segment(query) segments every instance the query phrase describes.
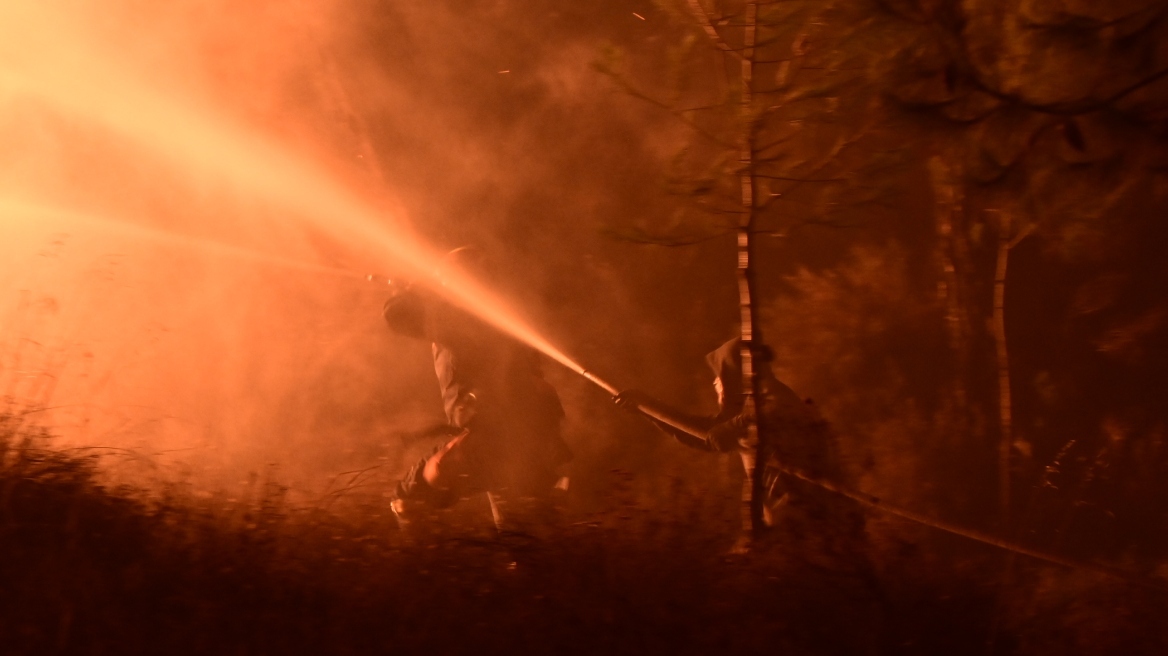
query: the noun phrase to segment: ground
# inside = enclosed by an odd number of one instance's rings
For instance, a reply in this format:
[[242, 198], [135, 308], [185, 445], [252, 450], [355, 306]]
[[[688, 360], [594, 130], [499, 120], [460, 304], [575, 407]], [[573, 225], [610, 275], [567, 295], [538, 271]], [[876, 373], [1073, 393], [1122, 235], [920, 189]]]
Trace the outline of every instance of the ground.
[[609, 653], [970, 654], [1163, 653], [1167, 644], [1159, 620], [1168, 609], [1168, 594], [1019, 558], [1011, 564], [1009, 583], [1001, 583], [1007, 557], [992, 549], [872, 517], [864, 553], [828, 556], [815, 538], [790, 536], [742, 557], [727, 554], [734, 537], [732, 514], [715, 512], [722, 502], [675, 489], [676, 508], [643, 509], [626, 493], [631, 474], [613, 471], [612, 499], [588, 512], [568, 510], [536, 535], [495, 536], [475, 500], [407, 533], [400, 530], [379, 495], [355, 496], [328, 509], [289, 506], [275, 483], [260, 487], [250, 499], [197, 498], [179, 487], [153, 492], [101, 485], [97, 462], [9, 441], [4, 445], [0, 492], [0, 633], [7, 654], [132, 654]]

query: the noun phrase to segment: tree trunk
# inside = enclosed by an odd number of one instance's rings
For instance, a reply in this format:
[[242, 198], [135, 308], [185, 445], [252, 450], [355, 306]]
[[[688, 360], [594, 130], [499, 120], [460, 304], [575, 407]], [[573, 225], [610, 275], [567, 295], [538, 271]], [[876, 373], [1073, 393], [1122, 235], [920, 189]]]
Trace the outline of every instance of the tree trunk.
[[950, 166], [941, 155], [929, 159], [928, 166], [935, 200], [937, 229], [939, 239], [938, 258], [942, 271], [942, 281], [939, 293], [946, 306], [946, 328], [955, 360], [955, 402], [961, 418], [968, 419], [968, 393], [966, 388], [969, 365], [970, 336], [971, 331], [962, 276], [968, 273], [967, 261], [968, 247], [964, 240], [964, 227], [961, 215], [963, 202], [960, 181]]
[[1012, 421], [1009, 365], [1004, 320], [1004, 295], [1009, 252], [1008, 215], [1003, 214], [1001, 220], [994, 287], [993, 320], [993, 330], [996, 350], [999, 403], [1000, 432], [998, 449], [999, 499], [1002, 521], [1008, 522], [1009, 517], [1011, 485], [1010, 466], [1010, 452], [1012, 441]]
[[754, 449], [754, 461], [747, 471], [749, 488], [748, 503], [750, 531], [756, 537], [764, 531], [764, 487], [765, 455], [760, 433], [758, 405], [760, 398], [760, 379], [757, 375], [752, 347], [761, 341], [757, 327], [757, 310], [754, 300], [753, 242], [751, 237], [756, 209], [755, 197], [753, 91], [753, 64], [757, 25], [757, 4], [753, 2], [746, 5], [744, 24], [744, 41], [741, 62], [741, 108], [743, 124], [741, 151], [741, 199], [743, 211], [737, 234], [738, 270], [742, 349], [741, 353], [744, 397], [744, 413], [752, 419], [748, 426], [748, 442]]
[[1009, 521], [1011, 501], [1011, 456], [1015, 441], [1012, 413], [1012, 401], [1008, 346], [1005, 329], [1005, 309], [1004, 305], [1009, 256], [1012, 249], [1032, 232], [1033, 223], [1020, 230], [1013, 227], [1013, 217], [1009, 210], [1000, 210], [998, 226], [999, 231], [995, 271], [992, 328], [995, 345], [998, 388], [999, 424], [998, 465], [1000, 510], [1003, 523]]

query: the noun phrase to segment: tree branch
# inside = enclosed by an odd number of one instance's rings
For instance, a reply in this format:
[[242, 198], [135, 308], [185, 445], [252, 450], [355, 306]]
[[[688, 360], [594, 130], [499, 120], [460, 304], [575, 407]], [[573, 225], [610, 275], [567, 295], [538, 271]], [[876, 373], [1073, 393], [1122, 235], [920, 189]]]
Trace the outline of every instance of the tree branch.
[[820, 182], [824, 183], [833, 182], [847, 182], [848, 178], [805, 178], [781, 176], [762, 174], [756, 173], [754, 177], [759, 178], [783, 181], [800, 182]]
[[698, 125], [681, 111], [677, 110], [668, 104], [650, 96], [636, 88], [620, 75], [613, 71], [601, 65], [596, 65], [595, 68], [600, 72], [608, 76], [623, 90], [631, 96], [664, 110], [689, 127], [697, 134], [716, 144], [725, 148], [734, 148], [734, 144], [728, 144], [715, 135]]
[[1075, 116], [1102, 110], [1130, 95], [1165, 78], [1168, 78], [1168, 68], [1161, 69], [1107, 95], [1099, 98], [1082, 98], [1071, 101], [1047, 103], [1037, 102], [1026, 98], [1022, 92], [1006, 92], [996, 87], [987, 80], [987, 76], [977, 66], [971, 52], [968, 38], [963, 34], [940, 25], [935, 20], [932, 24], [948, 38], [940, 40], [942, 47], [949, 51], [955, 62], [975, 88], [999, 100], [1034, 112], [1062, 116]]
[[739, 52], [729, 46], [717, 31], [713, 25], [707, 13], [698, 0], [686, 0], [691, 13], [705, 33], [714, 47], [726, 53], [741, 59], [743, 55]]
[[653, 235], [641, 230], [627, 230], [605, 229], [601, 231], [603, 235], [613, 239], [643, 245], [651, 245], [675, 248], [693, 245], [713, 240], [736, 231], [732, 228], [728, 228], [721, 231], [705, 235], [695, 236], [684, 236], [674, 237], [662, 235]]

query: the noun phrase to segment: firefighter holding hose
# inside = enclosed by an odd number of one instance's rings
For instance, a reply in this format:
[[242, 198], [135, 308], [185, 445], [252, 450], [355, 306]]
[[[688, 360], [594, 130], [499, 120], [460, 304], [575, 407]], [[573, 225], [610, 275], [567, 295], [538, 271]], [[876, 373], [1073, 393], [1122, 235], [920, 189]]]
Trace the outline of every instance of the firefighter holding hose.
[[[770, 528], [783, 524], [803, 534], [813, 524], [820, 535], [851, 540], [863, 532], [863, 519], [857, 509], [846, 502], [781, 472], [779, 466], [793, 467], [817, 477], [841, 482], [844, 475], [833, 433], [809, 400], [804, 401], [790, 388], [775, 377], [770, 367], [771, 353], [766, 347], [754, 350], [755, 373], [760, 379], [761, 396], [757, 401], [761, 441], [766, 460], [763, 467], [764, 521]], [[750, 505], [757, 448], [748, 442], [749, 423], [753, 420], [744, 410], [741, 339], [732, 339], [707, 355], [706, 359], [715, 376], [713, 386], [718, 398], [719, 412], [713, 416], [692, 415], [676, 409], [639, 390], [626, 390], [613, 397], [618, 406], [644, 415], [661, 430], [686, 446], [709, 452], [738, 454], [745, 472], [742, 490], [742, 515], [744, 532], [734, 550], [745, 551], [750, 547]]]
[[[557, 470], [572, 457], [560, 433], [564, 414], [557, 392], [543, 377], [538, 353], [494, 329], [476, 317], [427, 292], [408, 285], [396, 285], [382, 312], [391, 331], [430, 343], [447, 422], [447, 441], [414, 465], [396, 487], [391, 509], [404, 522], [421, 512], [449, 506], [474, 493], [487, 492], [497, 528], [504, 528], [503, 505], [549, 498], [558, 482], [563, 485]], [[482, 281], [492, 274], [485, 252], [475, 247], [463, 247], [450, 252], [440, 264], [439, 278], [450, 269]]]

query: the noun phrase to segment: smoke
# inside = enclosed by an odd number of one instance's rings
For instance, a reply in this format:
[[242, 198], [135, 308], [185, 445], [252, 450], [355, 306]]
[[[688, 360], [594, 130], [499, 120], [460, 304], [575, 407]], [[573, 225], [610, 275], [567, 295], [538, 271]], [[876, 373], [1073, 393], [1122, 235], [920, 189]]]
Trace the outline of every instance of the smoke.
[[[375, 319], [376, 296], [360, 282], [335, 276], [338, 267], [360, 271], [370, 255], [344, 247], [270, 202], [275, 196], [341, 205], [348, 191], [325, 189], [293, 158], [311, 159], [339, 184], [360, 189], [365, 170], [329, 155], [337, 129], [324, 91], [299, 88], [327, 74], [320, 65], [327, 5], [252, 4], [240, 12], [224, 3], [179, 3], [149, 10], [136, 3], [9, 4], [5, 6], [2, 139], [6, 146], [0, 176], [4, 208], [6, 283], [4, 347], [7, 398], [18, 408], [50, 407], [39, 414], [67, 443], [131, 449], [156, 465], [192, 471], [205, 483], [224, 484], [271, 461], [280, 463], [294, 483], [312, 487], [311, 477], [388, 441], [393, 429], [419, 421], [429, 408], [406, 390], [418, 389], [410, 350], [386, 339]], [[384, 394], [404, 399], [389, 407], [379, 401]], [[266, 145], [279, 142], [292, 159]], [[28, 212], [30, 201], [47, 211]]]
[[[32, 410], [68, 444], [129, 449], [165, 474], [186, 473], [209, 485], [228, 485], [274, 463], [295, 487], [314, 491], [335, 471], [381, 462], [397, 465], [411, 455], [399, 435], [441, 416], [425, 346], [388, 335], [378, 321], [379, 291], [337, 271], [417, 272], [427, 256], [411, 250], [387, 259], [380, 228], [422, 234], [439, 249], [478, 241], [509, 263], [502, 289], [574, 356], [625, 377], [643, 362], [648, 376], [674, 369], [635, 348], [658, 338], [649, 317], [669, 311], [652, 272], [704, 257], [666, 253], [641, 256], [639, 281], [598, 229], [649, 206], [649, 162], [677, 143], [674, 127], [647, 129], [646, 110], [613, 90], [589, 66], [603, 39], [632, 37], [623, 11], [606, 23], [584, 26], [571, 11], [533, 16], [517, 5], [481, 2], [471, 13], [450, 6], [341, 1], [318, 3], [190, 1], [147, 5], [129, 2], [7, 3], [0, 11], [0, 215], [4, 232], [0, 337], [5, 396], [11, 408]], [[551, 371], [574, 419], [595, 412], [604, 395], [563, 372]], [[608, 443], [605, 419], [569, 428], [582, 452]], [[340, 214], [361, 215], [365, 227], [352, 228]], [[667, 284], [669, 294], [684, 287], [688, 273]], [[642, 307], [649, 294], [659, 306]]]
[[[362, 273], [424, 277], [434, 253], [475, 242], [504, 265], [494, 291], [571, 360], [622, 388], [636, 386], [700, 413], [715, 402], [702, 356], [732, 334], [737, 315], [732, 238], [681, 248], [647, 248], [603, 236], [609, 226], [675, 226], [687, 199], [669, 196], [660, 174], [694, 136], [676, 116], [632, 96], [592, 67], [608, 43], [626, 52], [629, 78], [649, 95], [660, 93], [673, 42], [660, 13], [637, 2], [535, 3], [501, 0], [410, 2], [403, 0], [253, 1], [19, 0], [0, 4], [0, 392], [9, 411], [31, 411], [67, 445], [130, 448], [133, 474], [185, 475], [204, 486], [229, 486], [276, 465], [280, 478], [313, 498], [338, 472], [380, 465], [391, 478], [429, 446], [402, 436], [443, 418], [427, 345], [389, 334], [378, 316], [385, 290], [361, 281]], [[885, 209], [862, 207], [867, 229], [792, 234], [759, 244], [765, 337], [778, 347], [780, 374], [853, 433], [856, 453], [897, 460], [863, 444], [871, 435], [894, 452], [903, 434], [924, 435], [938, 403], [934, 304], [933, 209], [910, 172], [896, 178], [914, 191]], [[573, 489], [602, 485], [608, 469], [679, 473], [724, 491], [733, 489], [709, 458], [667, 445], [635, 418], [617, 415], [603, 391], [551, 361], [546, 370], [568, 410], [567, 436], [576, 455]], [[901, 415], [888, 409], [902, 392], [922, 403]], [[907, 374], [893, 386], [881, 379], [890, 360]], [[891, 130], [875, 148], [900, 148], [901, 134]], [[792, 220], [813, 219], [792, 202]]]

